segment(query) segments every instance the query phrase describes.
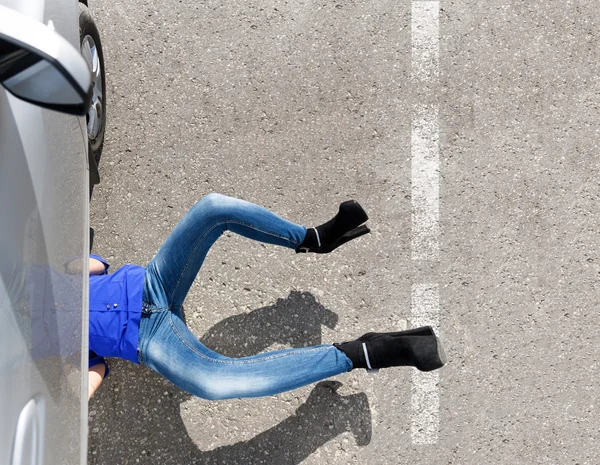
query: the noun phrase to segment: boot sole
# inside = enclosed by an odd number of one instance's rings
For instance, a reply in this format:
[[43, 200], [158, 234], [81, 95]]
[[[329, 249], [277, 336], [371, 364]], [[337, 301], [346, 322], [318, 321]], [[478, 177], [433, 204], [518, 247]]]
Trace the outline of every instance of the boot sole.
[[381, 333], [373, 332], [364, 334], [359, 340], [363, 340], [363, 338], [367, 338], [376, 335], [385, 335], [394, 337], [401, 336], [435, 336], [432, 326], [423, 326], [425, 327], [414, 328], [407, 330], [395, 332], [389, 332]]
[[439, 339], [439, 338], [436, 337], [437, 342], [438, 346], [438, 354], [442, 365], [440, 366], [443, 366], [447, 364], [447, 357], [444, 349]]
[[362, 225], [356, 228], [355, 228], [341, 236], [337, 241], [332, 244], [327, 246], [323, 246], [319, 248], [307, 248], [305, 247], [296, 249], [296, 253], [303, 253], [310, 252], [323, 254], [332, 252], [333, 251], [342, 245], [363, 235], [370, 233], [370, 229], [365, 225]]

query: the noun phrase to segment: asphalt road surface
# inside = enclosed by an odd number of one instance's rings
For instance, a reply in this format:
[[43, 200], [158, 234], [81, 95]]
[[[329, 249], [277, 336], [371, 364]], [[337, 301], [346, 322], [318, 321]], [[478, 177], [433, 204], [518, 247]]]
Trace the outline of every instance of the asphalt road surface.
[[[147, 264], [181, 216], [203, 195], [214, 191], [258, 203], [293, 221], [311, 226], [331, 218], [342, 200], [356, 198], [368, 210], [372, 232], [326, 256], [302, 255], [227, 234], [211, 250], [184, 306], [188, 324], [206, 345], [229, 356], [243, 356], [272, 349], [348, 340], [372, 330], [402, 329], [411, 325], [415, 289], [427, 282], [437, 290], [438, 327], [450, 360], [433, 385], [438, 403], [430, 413], [435, 429], [424, 442], [416, 441], [414, 397], [421, 379], [410, 368], [385, 370], [376, 375], [355, 371], [329, 381], [268, 398], [212, 402], [191, 397], [143, 366], [111, 359], [111, 373], [90, 404], [89, 464], [93, 465], [140, 464], [370, 464], [516, 464], [597, 465], [600, 461], [599, 369], [600, 331], [598, 324], [600, 264], [599, 202], [600, 10], [593, 0], [432, 1], [439, 14], [437, 78], [416, 80], [411, 20], [414, 2], [217, 1], [96, 0], [89, 3], [102, 33], [107, 74], [108, 112], [107, 138], [100, 166], [102, 182], [93, 192], [91, 224], [95, 229], [94, 252], [108, 258], [114, 269], [126, 263]], [[415, 111], [422, 105], [437, 108], [438, 184], [437, 253], [433, 260], [414, 259], [415, 212], [413, 158]]]

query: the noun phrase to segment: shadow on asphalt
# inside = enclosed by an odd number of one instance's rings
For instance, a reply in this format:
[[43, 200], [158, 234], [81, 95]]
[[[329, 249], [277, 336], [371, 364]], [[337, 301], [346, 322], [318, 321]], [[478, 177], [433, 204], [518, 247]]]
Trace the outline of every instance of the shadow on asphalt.
[[[90, 424], [89, 449], [89, 465], [152, 463], [185, 465], [190, 464], [234, 464], [293, 465], [301, 463], [304, 459], [341, 433], [351, 431], [358, 445], [367, 445], [371, 438], [371, 413], [367, 397], [364, 393], [342, 396], [337, 392], [342, 383], [335, 381], [324, 381], [317, 384], [304, 403], [287, 419], [249, 440], [211, 450], [200, 450], [189, 436], [180, 415], [180, 405], [191, 397], [145, 367], [138, 369], [124, 361], [111, 361], [113, 379], [100, 389], [90, 404], [90, 411], [97, 411]], [[321, 324], [334, 329], [338, 319], [338, 315], [320, 305], [312, 294], [294, 291], [285, 299], [279, 299], [275, 304], [246, 313], [230, 317], [213, 326], [200, 340], [212, 349], [231, 357], [241, 357], [261, 352], [273, 344], [282, 344], [298, 347], [321, 344]], [[198, 423], [200, 428], [203, 420], [199, 418]]]

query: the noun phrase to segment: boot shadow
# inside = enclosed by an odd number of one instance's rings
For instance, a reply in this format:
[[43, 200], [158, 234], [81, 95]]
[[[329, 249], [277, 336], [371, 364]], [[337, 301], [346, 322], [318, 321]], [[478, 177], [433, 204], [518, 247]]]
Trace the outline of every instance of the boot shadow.
[[[240, 464], [295, 465], [300, 463], [330, 440], [347, 431], [351, 432], [357, 445], [362, 446], [369, 444], [371, 437], [371, 412], [366, 394], [361, 393], [343, 396], [337, 392], [342, 383], [331, 380], [319, 382], [293, 415], [249, 440], [209, 450], [200, 450], [190, 437], [180, 414], [181, 405], [192, 397], [147, 368], [137, 369], [125, 361], [111, 361], [112, 367], [111, 375], [90, 403], [90, 427], [88, 461], [89, 465], [100, 465], [108, 463], [215, 464]], [[338, 319], [336, 314], [320, 305], [312, 294], [294, 291], [285, 299], [279, 299], [275, 304], [255, 310], [249, 313], [230, 317], [212, 327], [203, 337], [203, 341], [214, 350], [232, 357], [240, 357], [257, 353], [276, 343], [297, 346], [321, 344], [321, 323], [333, 329]], [[202, 427], [201, 418], [196, 427]]]

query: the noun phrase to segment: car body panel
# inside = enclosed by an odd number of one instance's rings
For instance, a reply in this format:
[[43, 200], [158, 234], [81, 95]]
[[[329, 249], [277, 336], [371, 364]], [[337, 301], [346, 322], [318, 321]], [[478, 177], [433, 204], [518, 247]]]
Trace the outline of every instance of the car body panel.
[[[89, 225], [87, 143], [85, 119], [44, 109], [16, 98], [0, 86], [0, 214], [3, 219], [0, 223], [0, 339], [3, 349], [0, 355], [0, 465], [13, 465], [13, 460], [38, 464], [86, 464], [87, 446], [87, 285], [87, 266], [78, 274], [66, 274], [64, 264], [71, 260], [86, 257], [89, 250]], [[0, 0], [1, 4], [46, 23], [51, 19], [56, 31], [79, 49], [77, 2], [70, 0]]]

